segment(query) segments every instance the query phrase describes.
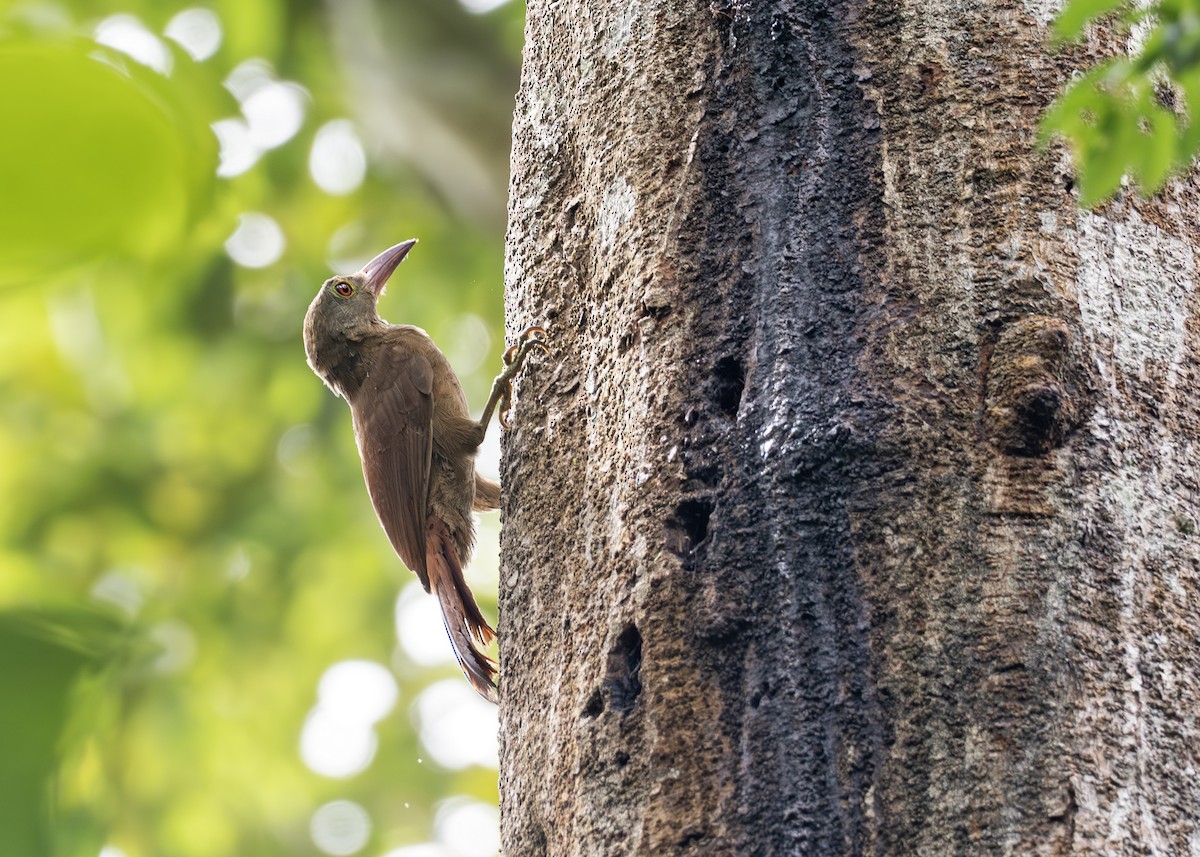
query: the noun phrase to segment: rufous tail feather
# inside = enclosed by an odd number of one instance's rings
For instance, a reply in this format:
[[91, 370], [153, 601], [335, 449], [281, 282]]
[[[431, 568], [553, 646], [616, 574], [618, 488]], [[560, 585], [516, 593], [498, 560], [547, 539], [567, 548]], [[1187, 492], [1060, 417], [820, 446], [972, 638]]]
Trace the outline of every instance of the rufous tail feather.
[[456, 550], [443, 523], [436, 519], [430, 519], [426, 542], [426, 559], [431, 591], [438, 599], [445, 627], [458, 663], [468, 681], [479, 694], [493, 703], [499, 701], [496, 684], [497, 664], [481, 651], [495, 639], [495, 633], [483, 616], [465, 580]]

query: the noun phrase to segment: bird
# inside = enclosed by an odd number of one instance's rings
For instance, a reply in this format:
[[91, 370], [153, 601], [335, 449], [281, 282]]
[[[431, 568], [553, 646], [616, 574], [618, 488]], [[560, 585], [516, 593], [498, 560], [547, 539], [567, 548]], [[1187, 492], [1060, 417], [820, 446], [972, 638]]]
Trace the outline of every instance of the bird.
[[545, 327], [528, 327], [504, 354], [504, 368], [495, 380], [480, 420], [472, 420], [461, 384], [447, 358], [424, 330], [411, 324], [390, 324], [380, 317], [377, 305], [391, 276], [418, 241], [410, 238], [383, 251], [357, 272], [326, 279], [309, 307], [304, 321], [303, 336], [308, 365], [330, 390], [348, 402], [367, 491], [384, 532], [401, 560], [437, 598], [455, 657], [470, 685], [484, 698], [496, 703], [498, 665], [483, 651], [495, 638], [462, 574], [475, 546], [475, 512], [499, 508], [500, 485], [476, 472], [475, 457], [496, 407], [502, 427], [508, 428], [507, 415], [512, 395], [511, 383], [531, 352], [549, 353], [549, 338]]

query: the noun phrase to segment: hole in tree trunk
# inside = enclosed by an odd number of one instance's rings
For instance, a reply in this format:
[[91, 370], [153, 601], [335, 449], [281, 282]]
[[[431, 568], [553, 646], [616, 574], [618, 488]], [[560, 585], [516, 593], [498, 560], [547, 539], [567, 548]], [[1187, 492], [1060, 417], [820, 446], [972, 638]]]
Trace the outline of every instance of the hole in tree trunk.
[[618, 713], [627, 714], [634, 706], [641, 691], [640, 670], [642, 655], [642, 639], [640, 633], [632, 623], [624, 629], [609, 653], [606, 673], [602, 686], [607, 692], [610, 707]]
[[676, 518], [686, 537], [687, 542], [680, 553], [692, 551], [707, 538], [709, 521], [714, 509], [714, 503], [707, 498], [686, 500], [680, 503], [676, 510]]
[[596, 689], [589, 697], [582, 713], [585, 718], [594, 718], [598, 716], [603, 712], [605, 706], [602, 693]]
[[744, 370], [739, 360], [731, 356], [724, 356], [715, 364], [713, 372], [713, 399], [725, 416], [735, 417], [739, 409], [745, 384]]

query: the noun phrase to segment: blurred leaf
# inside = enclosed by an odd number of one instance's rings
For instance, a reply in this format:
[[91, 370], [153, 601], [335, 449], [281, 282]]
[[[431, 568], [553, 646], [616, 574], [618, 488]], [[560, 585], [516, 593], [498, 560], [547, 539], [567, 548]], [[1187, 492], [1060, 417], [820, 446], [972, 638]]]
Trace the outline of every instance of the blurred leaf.
[[1098, 117], [1095, 126], [1080, 138], [1080, 148], [1082, 165], [1079, 178], [1081, 204], [1089, 206], [1108, 197], [1118, 188], [1126, 167], [1125, 148], [1133, 135], [1128, 132], [1132, 129], [1125, 114], [1107, 98], [1098, 103]]
[[0, 210], [0, 285], [6, 280], [56, 278], [74, 266], [117, 252], [143, 258], [162, 252], [180, 238], [203, 185], [192, 177], [211, 174], [216, 155], [206, 126], [201, 134], [167, 110], [147, 73], [131, 61], [83, 42], [0, 43], [0, 109], [9, 131], [0, 136], [0, 190], [6, 202]]
[[1143, 103], [1137, 130], [1141, 139], [1130, 142], [1136, 157], [1132, 168], [1141, 189], [1147, 194], [1153, 194], [1159, 190], [1175, 166], [1178, 134], [1175, 117], [1168, 111], [1160, 107], [1147, 98]]
[[1184, 106], [1188, 120], [1184, 123], [1177, 145], [1176, 158], [1179, 163], [1186, 164], [1193, 153], [1200, 149], [1200, 68], [1195, 68], [1180, 77], [1179, 82], [1183, 97]]
[[[64, 731], [71, 713], [72, 691], [82, 671], [113, 652], [120, 628], [110, 616], [85, 609], [66, 609], [52, 613], [29, 611], [0, 613], [0, 675], [4, 683], [4, 704], [0, 706], [0, 806], [0, 829], [4, 830], [4, 853], [13, 857], [44, 857], [52, 852], [55, 837], [51, 830], [53, 781], [58, 768]], [[96, 852], [102, 843], [92, 843]]]
[[1053, 135], [1060, 134], [1070, 139], [1076, 139], [1090, 133], [1097, 124], [1099, 115], [1105, 108], [1106, 95], [1097, 86], [1108, 71], [1108, 65], [1101, 65], [1071, 83], [1065, 92], [1056, 99], [1043, 118], [1039, 132], [1039, 139], [1043, 144]]
[[[1119, 21], [1126, 26], [1138, 21], [1146, 26], [1134, 55], [1104, 62], [1071, 84], [1045, 114], [1038, 136], [1043, 145], [1051, 136], [1062, 136], [1070, 145], [1079, 179], [1081, 205], [1092, 206], [1104, 201], [1120, 187], [1122, 176], [1130, 176], [1142, 194], [1156, 193], [1173, 173], [1190, 165], [1200, 147], [1200, 123], [1197, 66], [1200, 61], [1200, 0], [1163, 0], [1135, 8], [1120, 0], [1071, 0], [1054, 25], [1059, 39], [1078, 39], [1087, 24], [1123, 8]], [[1183, 105], [1177, 107], [1178, 95], [1183, 94]]]

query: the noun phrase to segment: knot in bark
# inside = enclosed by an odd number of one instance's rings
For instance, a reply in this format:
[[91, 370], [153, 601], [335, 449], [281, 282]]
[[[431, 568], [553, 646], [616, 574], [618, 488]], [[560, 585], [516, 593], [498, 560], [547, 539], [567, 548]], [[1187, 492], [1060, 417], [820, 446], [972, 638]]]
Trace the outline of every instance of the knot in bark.
[[1062, 321], [1048, 316], [1027, 316], [1008, 325], [1001, 332], [992, 352], [985, 383], [984, 422], [989, 439], [1001, 451], [1009, 455], [1038, 456], [1058, 447], [1083, 419], [1083, 367], [1077, 339]]

